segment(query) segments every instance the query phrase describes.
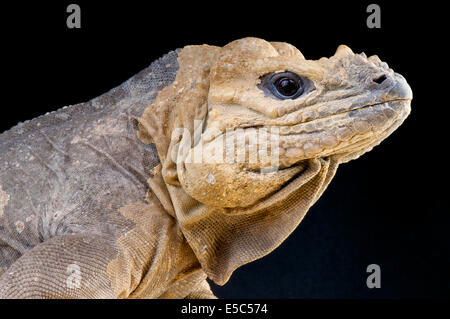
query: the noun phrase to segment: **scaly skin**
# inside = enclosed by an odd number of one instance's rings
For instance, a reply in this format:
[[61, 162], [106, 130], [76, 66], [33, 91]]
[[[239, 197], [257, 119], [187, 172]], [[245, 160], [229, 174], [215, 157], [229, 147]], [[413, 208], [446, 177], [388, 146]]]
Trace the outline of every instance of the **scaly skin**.
[[[262, 42], [257, 39], [247, 39], [229, 44], [212, 67], [207, 100], [208, 116], [202, 142], [197, 143], [185, 157], [192, 159], [192, 154], [201, 147], [204, 154], [203, 162], [198, 164], [186, 164], [185, 181], [189, 193], [198, 200], [219, 207], [226, 203], [228, 207], [243, 206], [255, 203], [258, 199], [252, 191], [246, 192], [239, 188], [231, 189], [223, 196], [222, 187], [193, 182], [210, 173], [229, 176], [245, 169], [254, 171], [270, 165], [270, 156], [260, 157], [257, 162], [249, 163], [250, 152], [257, 153], [260, 147], [257, 142], [253, 151], [248, 147], [236, 147], [223, 151], [235, 153], [233, 159], [247, 158], [242, 162], [203, 164], [210, 161], [210, 154], [221, 147], [223, 135], [227, 133], [230, 138], [239, 139], [238, 129], [242, 135], [256, 127], [266, 127], [269, 137], [274, 127], [279, 135], [279, 172], [262, 177], [261, 184], [267, 183], [268, 190], [280, 174], [289, 175], [286, 170], [307, 159], [332, 156], [341, 163], [356, 158], [378, 144], [400, 125], [410, 112], [411, 90], [403, 77], [390, 69], [375, 56], [367, 58], [364, 54], [354, 54], [347, 46], [340, 46], [333, 57], [316, 61], [306, 60], [297, 49], [287, 44]], [[314, 88], [297, 98], [282, 100], [270, 96], [260, 88], [261, 78], [264, 74], [291, 71], [310, 79]], [[380, 83], [374, 82], [382, 76], [386, 78]], [[223, 175], [219, 170], [227, 171]]]
[[[296, 228], [308, 210], [322, 194], [333, 177], [339, 164], [356, 158], [378, 144], [398, 127], [410, 112], [411, 91], [405, 80], [377, 58], [353, 53], [348, 47], [340, 46], [333, 57], [316, 61], [306, 60], [298, 50], [289, 44], [245, 37], [221, 48], [207, 45], [186, 47], [168, 54], [120, 86], [89, 102], [65, 108], [19, 125], [0, 136], [0, 298], [214, 298], [205, 277], [221, 285], [226, 283], [236, 268], [270, 253]], [[290, 71], [304, 78], [304, 92], [294, 98], [280, 98], [268, 84], [274, 74]], [[215, 156], [225, 154], [226, 161]]]

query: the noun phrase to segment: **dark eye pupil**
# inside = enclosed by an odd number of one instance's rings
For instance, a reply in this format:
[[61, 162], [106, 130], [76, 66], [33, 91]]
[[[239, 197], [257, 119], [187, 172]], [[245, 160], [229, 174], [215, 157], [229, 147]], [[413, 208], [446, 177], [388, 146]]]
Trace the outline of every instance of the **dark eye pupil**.
[[295, 73], [288, 71], [283, 72], [271, 73], [265, 74], [259, 78], [260, 82], [257, 87], [263, 91], [266, 96], [280, 100], [292, 99], [292, 100], [302, 96], [305, 92], [308, 93], [314, 89], [314, 85], [312, 81]]
[[280, 78], [275, 82], [275, 86], [279, 93], [285, 96], [292, 96], [294, 95], [298, 92], [299, 88], [299, 83], [293, 79], [289, 78]]

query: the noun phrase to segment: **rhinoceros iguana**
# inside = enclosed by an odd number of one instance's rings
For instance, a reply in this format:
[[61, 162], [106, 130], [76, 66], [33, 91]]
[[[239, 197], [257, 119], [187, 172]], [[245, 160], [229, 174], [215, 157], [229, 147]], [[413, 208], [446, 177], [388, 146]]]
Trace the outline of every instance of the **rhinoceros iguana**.
[[412, 92], [406, 81], [376, 57], [353, 53], [347, 46], [339, 46], [333, 57], [308, 61], [293, 45], [254, 38], [243, 38], [221, 47], [204, 45], [187, 46], [167, 54], [118, 87], [86, 103], [73, 105], [20, 124], [0, 135], [0, 298], [214, 298], [206, 278], [220, 285], [225, 284], [235, 269], [271, 252], [293, 231], [326, 188], [340, 164], [356, 158], [370, 150], [395, 130], [409, 114]]

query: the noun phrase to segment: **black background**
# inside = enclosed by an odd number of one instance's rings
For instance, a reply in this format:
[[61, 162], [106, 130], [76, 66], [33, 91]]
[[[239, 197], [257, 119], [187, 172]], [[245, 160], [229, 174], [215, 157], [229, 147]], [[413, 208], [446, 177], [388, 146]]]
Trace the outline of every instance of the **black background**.
[[[237, 270], [225, 287], [213, 286], [214, 292], [222, 298], [448, 298], [450, 294], [450, 262], [447, 154], [448, 142], [448, 52], [443, 45], [448, 39], [444, 10], [437, 3], [425, 2], [394, 4], [375, 1], [381, 8], [381, 29], [368, 29], [366, 23], [368, 2], [347, 2], [259, 1], [254, 3], [223, 1], [211, 1], [207, 3], [143, 2], [71, 1], [81, 6], [82, 29], [67, 29], [66, 24], [68, 1], [48, 2], [32, 1], [1, 5], [2, 99], [0, 132], [18, 123], [64, 106], [87, 101], [113, 88], [149, 65], [152, 61], [171, 50], [191, 44], [208, 44], [222, 46], [231, 41], [246, 36], [260, 37], [272, 41], [284, 41], [296, 45], [309, 60], [332, 55], [339, 44], [347, 44], [357, 53], [376, 54], [392, 68], [407, 79], [414, 92], [411, 115], [396, 132], [379, 146], [359, 159], [341, 166], [327, 191], [307, 215], [296, 231], [274, 252]], [[368, 289], [366, 285], [366, 266], [373, 263], [381, 266], [381, 289]]]

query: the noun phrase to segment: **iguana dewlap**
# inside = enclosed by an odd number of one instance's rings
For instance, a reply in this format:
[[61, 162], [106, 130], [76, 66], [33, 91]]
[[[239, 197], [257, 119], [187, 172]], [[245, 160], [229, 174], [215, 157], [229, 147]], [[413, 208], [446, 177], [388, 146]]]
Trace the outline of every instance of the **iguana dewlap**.
[[214, 297], [206, 281], [207, 277], [222, 286], [236, 268], [270, 253], [293, 231], [330, 182], [339, 164], [356, 158], [378, 144], [398, 127], [409, 114], [412, 93], [405, 79], [374, 56], [353, 53], [347, 46], [340, 46], [333, 57], [314, 61], [305, 59], [296, 48], [288, 44], [246, 37], [222, 47], [204, 45], [187, 47], [169, 53], [120, 86], [88, 102], [64, 108], [18, 125], [0, 136], [0, 298], [203, 298]]

